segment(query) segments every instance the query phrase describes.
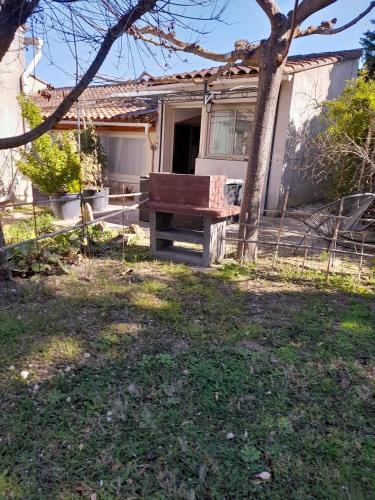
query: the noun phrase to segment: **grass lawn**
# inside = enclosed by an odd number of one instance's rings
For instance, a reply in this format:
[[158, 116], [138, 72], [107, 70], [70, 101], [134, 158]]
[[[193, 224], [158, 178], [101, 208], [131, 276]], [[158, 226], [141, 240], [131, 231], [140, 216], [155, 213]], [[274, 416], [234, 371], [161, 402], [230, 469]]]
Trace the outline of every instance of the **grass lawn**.
[[[46, 278], [42, 286], [27, 280], [1, 289], [0, 297], [0, 498], [49, 499], [111, 499], [243, 499], [252, 498], [297, 499], [375, 499], [374, 380], [375, 301], [373, 291], [358, 288], [341, 277], [327, 282], [313, 275], [303, 281], [297, 273], [265, 274], [257, 270], [230, 265], [204, 273], [184, 266], [151, 261], [142, 247], [129, 247], [127, 261], [97, 259], [92, 265], [91, 281], [84, 278], [85, 264], [69, 275]], [[269, 480], [256, 477], [261, 472], [269, 472]]]

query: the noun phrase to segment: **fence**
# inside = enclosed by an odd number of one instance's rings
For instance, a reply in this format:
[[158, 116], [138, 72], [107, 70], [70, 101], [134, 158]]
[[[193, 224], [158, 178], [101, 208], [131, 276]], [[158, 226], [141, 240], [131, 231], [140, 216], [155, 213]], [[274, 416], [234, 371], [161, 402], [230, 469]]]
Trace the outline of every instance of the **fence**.
[[[13, 254], [11, 260], [17, 260], [23, 252], [28, 265], [25, 269], [24, 275], [33, 270], [42, 278], [42, 271], [48, 268], [48, 262], [43, 264], [41, 242], [54, 240], [60, 236], [81, 231], [81, 238], [80, 243], [85, 246], [84, 253], [87, 259], [89, 270], [92, 254], [87, 231], [90, 226], [97, 226], [101, 223], [110, 219], [121, 217], [119, 228], [122, 232], [122, 253], [124, 253], [125, 241], [125, 230], [126, 214], [138, 209], [142, 205], [147, 202], [147, 198], [130, 205], [126, 205], [124, 200], [138, 198], [146, 193], [132, 193], [128, 194], [109, 195], [109, 199], [121, 199], [122, 207], [117, 210], [111, 210], [104, 215], [86, 221], [83, 212], [83, 203], [91, 199], [108, 198], [108, 195], [98, 196], [81, 196], [81, 222], [69, 225], [60, 229], [51, 231], [43, 231], [43, 225], [38, 225], [38, 220], [45, 215], [41, 210], [44, 205], [49, 206], [51, 201], [58, 201], [58, 199], [45, 199], [28, 202], [7, 203], [0, 206], [0, 220], [1, 224], [0, 239], [0, 279], [9, 278], [11, 274], [11, 268], [8, 263], [9, 253]], [[10, 220], [6, 218], [6, 210], [24, 208], [31, 209], [31, 213], [19, 219]], [[24, 226], [21, 231], [21, 239], [17, 235], [10, 239], [18, 241], [7, 242], [7, 238], [3, 229], [3, 225], [14, 227], [18, 225]], [[49, 256], [49, 262], [57, 261], [58, 266], [63, 268], [63, 264], [59, 256]], [[33, 237], [22, 238], [25, 234], [29, 236], [33, 232]], [[22, 268], [16, 270], [22, 274]], [[14, 253], [20, 250], [20, 254]]]
[[[311, 216], [311, 212], [300, 210], [287, 209], [287, 194], [282, 209], [278, 211], [267, 210], [259, 225], [258, 237], [254, 240], [240, 240], [238, 233], [238, 224], [228, 225], [226, 237], [226, 257], [235, 257], [237, 242], [242, 241], [246, 244], [252, 243], [257, 247], [260, 262], [267, 270], [276, 270], [287, 263], [298, 267], [302, 273], [309, 268], [329, 274], [333, 273], [350, 274], [356, 276], [358, 280], [373, 277], [375, 260], [375, 233], [370, 229], [359, 233], [359, 239], [354, 236], [351, 240], [347, 238], [347, 231], [340, 231], [340, 223], [350, 218], [342, 215], [331, 215], [334, 221], [334, 230], [331, 236], [322, 237], [311, 232], [306, 235], [307, 229], [303, 222], [306, 217]], [[117, 217], [119, 236], [122, 237], [121, 251], [124, 258], [125, 246], [126, 214], [138, 209], [148, 199], [125, 205], [127, 199], [144, 197], [146, 193], [132, 193], [130, 194], [110, 195], [110, 199], [118, 199], [123, 204], [120, 208], [90, 221], [85, 221], [56, 230], [45, 232], [38, 225], [38, 210], [45, 205], [49, 205], [49, 200], [1, 205], [0, 210], [8, 208], [17, 209], [21, 207], [31, 209], [29, 220], [29, 237], [18, 241], [0, 241], [0, 270], [1, 268], [1, 259], [6, 260], [6, 254], [34, 246], [31, 268], [43, 270], [41, 264], [42, 242], [65, 234], [81, 232], [81, 239], [85, 247], [84, 251], [89, 273], [92, 256], [88, 234], [88, 227]], [[363, 218], [357, 221], [375, 228], [375, 219]], [[84, 197], [87, 200], [94, 197]]]
[[353, 216], [329, 215], [333, 222], [333, 230], [331, 235], [322, 235], [314, 232], [303, 223], [305, 219], [311, 217], [312, 212], [300, 210], [287, 209], [288, 192], [281, 211], [265, 210], [265, 217], [261, 218], [258, 228], [258, 237], [254, 239], [239, 239], [236, 228], [233, 232], [229, 227], [226, 239], [226, 256], [235, 256], [238, 242], [255, 245], [259, 255], [259, 259], [266, 268], [273, 270], [286, 264], [291, 264], [298, 267], [302, 273], [307, 269], [318, 270], [326, 274], [335, 273], [355, 275], [360, 281], [365, 273], [366, 278], [374, 276], [375, 262], [375, 219], [369, 218], [361, 218], [355, 221], [368, 229], [359, 232], [340, 230], [340, 225], [347, 226], [344, 221], [353, 222]]

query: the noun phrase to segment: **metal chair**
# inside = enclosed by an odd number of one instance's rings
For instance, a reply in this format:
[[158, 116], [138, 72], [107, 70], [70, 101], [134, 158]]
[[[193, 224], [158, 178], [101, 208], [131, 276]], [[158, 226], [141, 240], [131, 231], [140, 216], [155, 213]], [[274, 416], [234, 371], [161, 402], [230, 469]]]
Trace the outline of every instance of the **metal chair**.
[[302, 221], [308, 226], [308, 230], [301, 240], [294, 252], [295, 253], [312, 230], [320, 236], [328, 241], [328, 249], [332, 241], [337, 224], [337, 218], [339, 215], [342, 202], [342, 210], [341, 215], [343, 218], [339, 221], [338, 228], [338, 234], [342, 240], [350, 240], [353, 244], [356, 252], [357, 251], [353, 234], [367, 230], [372, 223], [362, 224], [360, 221], [363, 215], [375, 200], [375, 193], [358, 193], [360, 194], [350, 195], [319, 208]]

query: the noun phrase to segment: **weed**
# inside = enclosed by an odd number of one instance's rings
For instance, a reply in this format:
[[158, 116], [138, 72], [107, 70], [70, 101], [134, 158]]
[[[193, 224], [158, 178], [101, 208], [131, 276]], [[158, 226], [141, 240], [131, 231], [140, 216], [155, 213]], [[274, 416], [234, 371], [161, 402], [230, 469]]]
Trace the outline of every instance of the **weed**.
[[[181, 265], [144, 260], [145, 248], [126, 247], [126, 261], [97, 260], [89, 283], [73, 273], [46, 278], [43, 290], [25, 281], [10, 293], [0, 292], [0, 388], [2, 396], [0, 403], [0, 497], [9, 498], [127, 498], [372, 498], [375, 485], [373, 472], [375, 456], [372, 390], [374, 363], [374, 303], [372, 293], [362, 293], [340, 280], [326, 283], [316, 276], [287, 271], [266, 276], [260, 269], [231, 266], [204, 274]], [[256, 475], [268, 471], [271, 479], [262, 482]], [[25, 380], [19, 374], [26, 369], [30, 373]], [[131, 261], [132, 274], [123, 276]]]
[[224, 264], [214, 272], [214, 276], [216, 276], [224, 280], [234, 280], [244, 278], [249, 278], [254, 275], [254, 272], [256, 268], [253, 264], [241, 264], [234, 262], [229, 262]]

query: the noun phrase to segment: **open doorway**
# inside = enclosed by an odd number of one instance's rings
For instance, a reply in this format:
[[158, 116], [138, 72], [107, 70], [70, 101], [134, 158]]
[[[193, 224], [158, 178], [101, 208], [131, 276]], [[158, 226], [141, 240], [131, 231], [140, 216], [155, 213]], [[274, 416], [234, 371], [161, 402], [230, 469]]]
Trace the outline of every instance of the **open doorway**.
[[[194, 110], [196, 114], [186, 119], [175, 123], [172, 171], [173, 173], [190, 174], [195, 174], [195, 162], [199, 152], [200, 133], [201, 121], [201, 110]], [[191, 115], [192, 110], [185, 110], [177, 110], [183, 112], [190, 112]]]

